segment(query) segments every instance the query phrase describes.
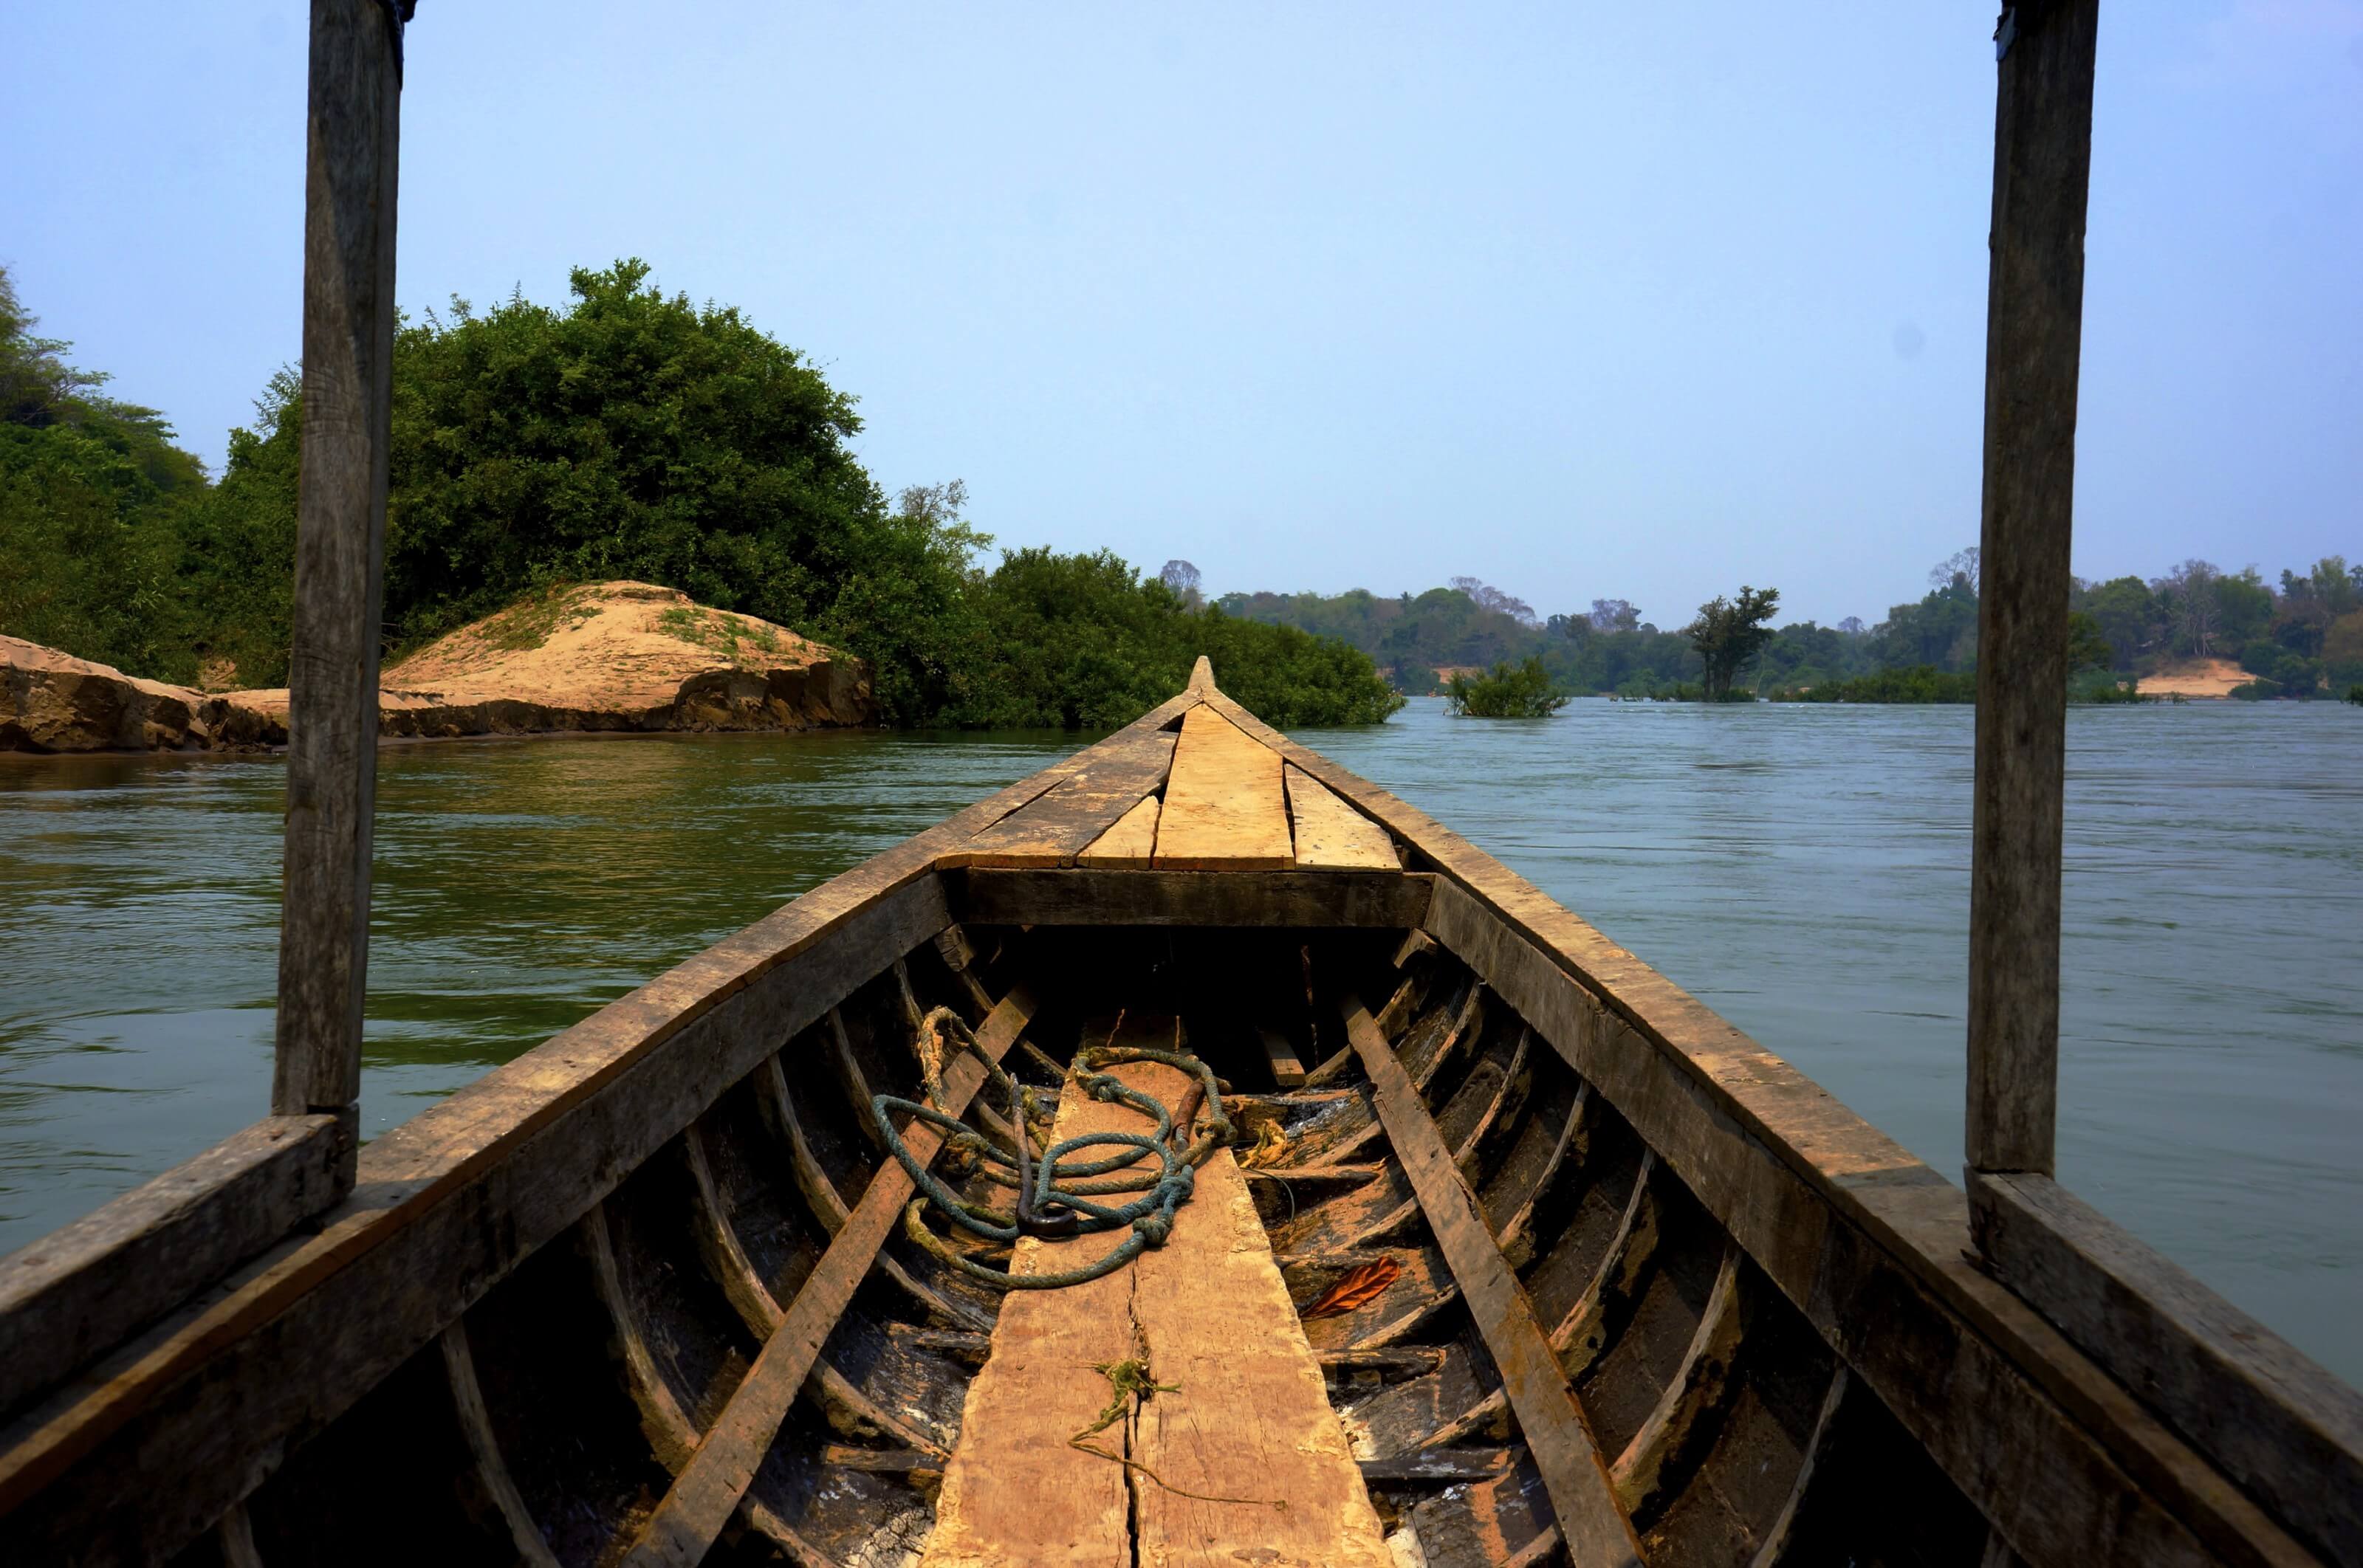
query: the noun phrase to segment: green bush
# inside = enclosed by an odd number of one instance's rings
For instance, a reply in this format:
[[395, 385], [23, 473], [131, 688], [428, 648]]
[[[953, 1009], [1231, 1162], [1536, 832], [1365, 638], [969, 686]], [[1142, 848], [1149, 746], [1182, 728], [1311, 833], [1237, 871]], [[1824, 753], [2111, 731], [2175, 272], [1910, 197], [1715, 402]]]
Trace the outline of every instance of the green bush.
[[1446, 690], [1450, 708], [1456, 715], [1493, 718], [1535, 718], [1551, 716], [1570, 700], [1554, 688], [1539, 657], [1530, 656], [1515, 668], [1505, 661], [1494, 663], [1488, 674], [1472, 679], [1465, 674], [1456, 674]]

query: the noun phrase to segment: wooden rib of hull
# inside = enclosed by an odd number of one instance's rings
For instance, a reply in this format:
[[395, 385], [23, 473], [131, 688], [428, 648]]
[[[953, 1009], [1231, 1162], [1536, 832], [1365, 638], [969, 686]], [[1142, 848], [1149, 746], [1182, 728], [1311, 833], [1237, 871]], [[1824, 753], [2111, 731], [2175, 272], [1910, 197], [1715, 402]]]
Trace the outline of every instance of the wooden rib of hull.
[[[1047, 1087], [1100, 1019], [1168, 1015], [1233, 1087], [1239, 1171], [1277, 1273], [1300, 1311], [1356, 1273], [1379, 1283], [1301, 1327], [1393, 1558], [1439, 1568], [1509, 1568], [1633, 1552], [1650, 1564], [2311, 1562], [2287, 1534], [2006, 1297], [1958, 1267], [1959, 1195], [1702, 1009], [1423, 817], [1270, 733], [1204, 684], [1129, 731], [1090, 801], [1091, 753], [860, 868], [450, 1100], [366, 1153], [354, 1201], [150, 1328], [0, 1433], [0, 1559], [288, 1565], [317, 1562], [915, 1564], [926, 1552], [1003, 1301], [888, 1228], [907, 1184], [869, 1120], [871, 1094], [923, 1097], [915, 1030], [928, 1009], [951, 1007], [1019, 1074]], [[1071, 864], [1127, 805], [1182, 712], [1204, 704], [1319, 786], [1406, 845], [1411, 870], [1168, 870]], [[1041, 868], [969, 863], [957, 849], [1004, 820], [994, 854], [1029, 834], [1048, 845]], [[945, 1077], [947, 1102], [967, 1106], [983, 1073], [963, 1055]], [[1161, 1518], [1134, 1482], [1129, 1529]]]

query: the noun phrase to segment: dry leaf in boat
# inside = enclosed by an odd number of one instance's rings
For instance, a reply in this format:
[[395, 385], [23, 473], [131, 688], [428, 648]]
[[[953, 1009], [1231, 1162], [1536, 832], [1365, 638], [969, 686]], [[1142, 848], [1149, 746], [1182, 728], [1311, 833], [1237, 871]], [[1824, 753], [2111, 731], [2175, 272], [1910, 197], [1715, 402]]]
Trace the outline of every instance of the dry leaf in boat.
[[1344, 1314], [1355, 1310], [1381, 1296], [1402, 1274], [1402, 1265], [1396, 1258], [1390, 1256], [1359, 1265], [1344, 1275], [1300, 1314], [1307, 1320]]

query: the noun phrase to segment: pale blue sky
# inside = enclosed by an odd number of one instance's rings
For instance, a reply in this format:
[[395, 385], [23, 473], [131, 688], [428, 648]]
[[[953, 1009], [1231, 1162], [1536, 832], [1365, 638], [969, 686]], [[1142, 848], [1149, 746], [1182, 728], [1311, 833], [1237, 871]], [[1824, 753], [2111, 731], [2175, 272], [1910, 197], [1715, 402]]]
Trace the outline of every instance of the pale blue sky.
[[[644, 255], [665, 286], [738, 304], [862, 399], [862, 455], [886, 486], [964, 477], [978, 523], [1007, 543], [1113, 548], [1147, 569], [1187, 556], [1215, 588], [1414, 590], [1471, 572], [1552, 611], [1616, 594], [1667, 625], [1742, 580], [1780, 585], [1795, 613], [1873, 618], [1922, 591], [1927, 565], [1975, 539], [1995, 6], [1240, 6], [424, 4], [410, 38], [398, 293], [414, 312], [450, 296], [562, 298], [568, 266]], [[2189, 554], [2273, 570], [2363, 544], [2363, 0], [2112, 0], [2102, 18], [2080, 458], [2077, 569], [2155, 574]], [[6, 7], [0, 14], [0, 254], [45, 326], [215, 460], [269, 372], [297, 352], [305, 6], [227, 1]]]

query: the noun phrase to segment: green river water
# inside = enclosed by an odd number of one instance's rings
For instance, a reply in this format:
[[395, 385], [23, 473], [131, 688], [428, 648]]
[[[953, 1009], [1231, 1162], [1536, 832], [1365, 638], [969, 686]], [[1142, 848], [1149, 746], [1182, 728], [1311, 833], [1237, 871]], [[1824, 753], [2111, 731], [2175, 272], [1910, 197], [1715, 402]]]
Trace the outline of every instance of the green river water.
[[[2354, 1384], [2363, 1373], [2363, 712], [2330, 705], [2207, 703], [2071, 712], [2059, 1170], [2063, 1180]], [[1690, 989], [1950, 1176], [1959, 1172], [1971, 725], [1969, 709], [1577, 703], [1548, 722], [1456, 722], [1425, 699], [1384, 726], [1301, 738], [1457, 828]], [[1070, 734], [905, 735], [858, 734], [392, 745], [381, 751], [376, 889], [362, 1120], [372, 1136], [801, 891], [1080, 745]], [[0, 756], [0, 1253], [81, 1214], [255, 1118], [268, 1100], [283, 771], [272, 758]]]

